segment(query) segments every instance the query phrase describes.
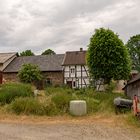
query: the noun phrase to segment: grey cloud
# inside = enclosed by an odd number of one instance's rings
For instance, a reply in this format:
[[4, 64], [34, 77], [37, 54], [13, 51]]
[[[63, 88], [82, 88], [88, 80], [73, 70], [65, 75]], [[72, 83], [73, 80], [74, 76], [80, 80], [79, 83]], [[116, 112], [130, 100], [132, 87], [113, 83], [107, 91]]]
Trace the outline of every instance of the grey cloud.
[[[90, 36], [94, 33], [94, 29], [100, 27], [108, 27], [112, 29], [119, 34], [124, 40], [128, 39], [131, 34], [139, 33], [139, 27], [140, 19], [137, 13], [139, 13], [139, 0], [117, 0], [119, 1], [113, 0], [67, 0], [25, 0], [6, 0], [6, 2], [3, 1], [0, 7], [0, 15], [0, 51], [21, 51], [27, 49], [31, 49], [38, 54], [49, 47], [58, 53], [63, 53], [68, 50], [79, 50], [80, 46], [86, 49], [89, 42]], [[133, 8], [133, 3], [137, 7]]]

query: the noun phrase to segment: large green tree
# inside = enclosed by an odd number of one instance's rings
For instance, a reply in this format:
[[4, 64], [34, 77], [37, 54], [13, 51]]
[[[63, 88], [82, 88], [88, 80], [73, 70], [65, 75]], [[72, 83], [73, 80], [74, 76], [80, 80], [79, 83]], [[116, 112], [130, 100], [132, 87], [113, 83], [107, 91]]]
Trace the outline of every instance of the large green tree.
[[53, 50], [49, 49], [45, 50], [42, 54], [43, 55], [52, 55], [56, 54]]
[[20, 56], [34, 56], [34, 54], [31, 50], [27, 50], [22, 52], [21, 51]]
[[33, 64], [24, 64], [18, 74], [19, 77], [21, 81], [27, 83], [31, 83], [41, 80], [42, 78], [41, 72], [38, 66]]
[[95, 30], [95, 34], [90, 38], [90, 43], [88, 46], [87, 58], [87, 62], [91, 76], [93, 76], [94, 79], [99, 79], [101, 78], [105, 80], [105, 82], [109, 84], [112, 79], [117, 80], [123, 79], [127, 79], [130, 73], [131, 67], [131, 63], [129, 54], [127, 49], [124, 45], [121, 39], [119, 39], [118, 35], [113, 32], [112, 30], [108, 29], [101, 28]]
[[136, 70], [140, 72], [140, 34], [138, 35], [132, 36], [128, 41], [126, 45], [129, 51], [132, 61], [132, 65], [134, 70]]

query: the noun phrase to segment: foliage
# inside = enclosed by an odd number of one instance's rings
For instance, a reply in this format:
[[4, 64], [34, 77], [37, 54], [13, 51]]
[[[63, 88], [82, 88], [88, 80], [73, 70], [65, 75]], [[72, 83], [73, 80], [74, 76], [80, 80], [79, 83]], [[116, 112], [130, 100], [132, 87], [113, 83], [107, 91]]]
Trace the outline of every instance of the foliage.
[[49, 88], [48, 86], [45, 90], [45, 92], [46, 96], [53, 95], [61, 93], [68, 94], [72, 94], [73, 92], [74, 91], [70, 88], [64, 87], [55, 87], [50, 86]]
[[9, 103], [17, 97], [22, 97], [31, 96], [32, 94], [32, 92], [31, 85], [27, 84], [17, 83], [11, 83], [7, 84], [1, 85], [0, 94], [0, 103], [3, 104]]
[[140, 73], [140, 34], [138, 35], [132, 36], [128, 41], [126, 45], [128, 49], [132, 60], [133, 68], [134, 69], [139, 71]]
[[116, 84], [114, 81], [111, 81], [109, 85], [107, 85], [106, 90], [108, 92], [113, 92], [114, 88], [115, 90]]
[[30, 83], [41, 80], [42, 78], [41, 71], [40, 71], [38, 66], [37, 65], [29, 64], [24, 64], [18, 74], [19, 77], [21, 81], [26, 83]]
[[69, 102], [73, 99], [71, 95], [63, 93], [58, 93], [60, 94], [56, 94], [52, 96], [52, 102], [54, 102], [54, 103], [58, 109], [59, 109], [60, 113], [64, 113], [68, 112], [69, 108]]
[[43, 55], [52, 55], [56, 54], [53, 50], [49, 49], [45, 50], [42, 54]]
[[70, 89], [68, 88], [64, 89], [60, 87], [59, 88], [49, 87], [50, 88], [46, 88], [46, 95], [51, 97], [52, 98], [52, 102], [54, 102], [59, 111], [60, 109], [61, 111], [61, 113], [68, 113], [69, 101], [75, 99], [82, 100], [86, 100], [87, 104], [88, 113], [103, 112], [115, 112], [115, 109], [113, 103], [114, 98], [119, 97], [117, 96], [124, 97], [125, 97], [125, 95], [121, 93], [104, 92], [102, 93], [95, 92], [92, 88], [89, 88], [77, 90]]
[[126, 119], [127, 123], [129, 124], [140, 128], [140, 118], [138, 116], [134, 116], [134, 114], [130, 113], [128, 113]]
[[22, 52], [21, 51], [20, 56], [34, 56], [34, 54], [31, 50], [27, 50]]
[[118, 80], [123, 79], [127, 79], [129, 75], [131, 68], [131, 63], [128, 51], [126, 47], [124, 45], [121, 39], [120, 39], [117, 37], [119, 36], [109, 29], [100, 28], [95, 30], [95, 34], [91, 37], [90, 42], [90, 43], [88, 46], [87, 59], [87, 63], [89, 67], [90, 74], [96, 79], [98, 79], [102, 78], [108, 83], [113, 79]]
[[44, 103], [43, 101], [43, 103], [38, 100], [39, 99], [28, 97], [24, 98], [18, 98], [14, 101], [12, 102], [8, 108], [9, 109], [13, 112], [17, 114], [21, 114], [32, 115], [30, 114], [37, 115], [53, 115], [57, 114], [57, 111], [54, 104], [50, 102], [51, 103]]
[[31, 115], [29, 114], [38, 115], [61, 115], [67, 113], [69, 113], [69, 102], [72, 100], [85, 100], [87, 103], [87, 108], [88, 114], [95, 113], [111, 113], [115, 114], [115, 110], [113, 102], [114, 98], [119, 96], [124, 97], [125, 97], [124, 94], [118, 93], [108, 93], [110, 92], [104, 93], [100, 93], [93, 91], [95, 90], [89, 89], [75, 90], [67, 88], [64, 89], [60, 87], [59, 88], [49, 87], [50, 88], [46, 89], [46, 96], [41, 98], [42, 97], [34, 97], [36, 98], [30, 97], [24, 97], [16, 98], [16, 99], [12, 101], [12, 103], [8, 105], [8, 109], [14, 113], [18, 114], [22, 114]]

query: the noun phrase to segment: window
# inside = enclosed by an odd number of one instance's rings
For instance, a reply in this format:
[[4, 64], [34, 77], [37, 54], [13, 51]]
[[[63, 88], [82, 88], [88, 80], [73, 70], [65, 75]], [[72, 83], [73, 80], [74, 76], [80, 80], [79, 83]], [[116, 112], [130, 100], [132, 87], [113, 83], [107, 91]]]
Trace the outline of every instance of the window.
[[49, 85], [53, 84], [52, 83], [51, 79], [49, 78], [46, 79], [46, 84]]
[[74, 74], [75, 73], [75, 69], [73, 68], [70, 69], [71, 74]]
[[73, 87], [76, 87], [76, 84], [74, 80], [73, 83]]

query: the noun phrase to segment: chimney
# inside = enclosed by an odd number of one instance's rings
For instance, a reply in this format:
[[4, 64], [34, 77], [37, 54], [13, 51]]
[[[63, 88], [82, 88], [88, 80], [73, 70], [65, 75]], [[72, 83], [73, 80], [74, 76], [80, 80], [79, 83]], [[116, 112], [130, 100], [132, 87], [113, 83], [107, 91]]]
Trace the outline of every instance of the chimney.
[[83, 51], [83, 48], [80, 48], [80, 51]]

